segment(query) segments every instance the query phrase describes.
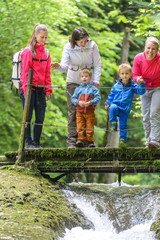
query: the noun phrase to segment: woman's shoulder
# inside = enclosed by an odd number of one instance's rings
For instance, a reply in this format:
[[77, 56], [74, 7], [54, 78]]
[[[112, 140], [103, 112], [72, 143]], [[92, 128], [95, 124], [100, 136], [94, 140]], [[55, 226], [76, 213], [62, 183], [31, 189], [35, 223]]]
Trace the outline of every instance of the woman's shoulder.
[[68, 50], [72, 49], [71, 43], [69, 42], [64, 45], [64, 49], [68, 49]]
[[86, 45], [87, 46], [94, 47], [96, 44], [97, 46], [96, 42], [90, 39], [89, 39]]
[[134, 59], [140, 59], [145, 58], [145, 56], [144, 52], [140, 52], [142, 53], [138, 53], [135, 57]]
[[21, 57], [28, 55], [31, 55], [32, 57], [32, 53], [29, 47], [27, 47], [23, 49], [21, 55]]

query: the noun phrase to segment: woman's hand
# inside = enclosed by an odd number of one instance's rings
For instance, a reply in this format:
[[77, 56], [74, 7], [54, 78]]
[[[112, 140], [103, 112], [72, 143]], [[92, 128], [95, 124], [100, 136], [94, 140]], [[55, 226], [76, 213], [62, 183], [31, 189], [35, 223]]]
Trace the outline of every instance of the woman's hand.
[[54, 69], [58, 69], [60, 66], [61, 65], [57, 62], [53, 62], [55, 63], [51, 63], [51, 68]]
[[50, 98], [50, 94], [46, 94], [46, 100], [47, 102]]
[[137, 78], [137, 84], [145, 83], [144, 82], [144, 81], [142, 77], [143, 76], [141, 76]]

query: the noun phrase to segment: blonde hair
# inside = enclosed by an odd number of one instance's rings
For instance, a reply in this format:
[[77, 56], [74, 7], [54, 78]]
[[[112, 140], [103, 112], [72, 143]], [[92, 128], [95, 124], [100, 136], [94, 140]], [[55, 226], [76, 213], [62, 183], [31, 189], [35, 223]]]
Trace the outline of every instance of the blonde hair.
[[131, 65], [127, 63], [122, 63], [124, 64], [119, 65], [119, 72], [123, 69], [127, 69], [131, 71], [132, 73]]
[[27, 47], [29, 47], [34, 54], [34, 55], [36, 54], [35, 49], [35, 45], [37, 41], [36, 40], [35, 34], [38, 34], [42, 31], [46, 31], [48, 34], [48, 28], [43, 24], [36, 24], [34, 28], [33, 32], [29, 41], [27, 45]]
[[152, 37], [148, 37], [145, 43], [145, 46], [147, 42], [151, 42], [157, 45], [157, 48], [159, 48], [159, 40], [157, 38], [150, 36]]
[[80, 75], [81, 77], [81, 74], [86, 73], [91, 77], [92, 77], [92, 73], [91, 69], [87, 68], [83, 68], [82, 70], [81, 68]]

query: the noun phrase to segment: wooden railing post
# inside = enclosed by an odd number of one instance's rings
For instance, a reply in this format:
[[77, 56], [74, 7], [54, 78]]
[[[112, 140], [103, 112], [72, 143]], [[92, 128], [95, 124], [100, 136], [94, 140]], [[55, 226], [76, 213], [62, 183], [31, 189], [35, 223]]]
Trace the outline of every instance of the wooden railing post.
[[[130, 45], [129, 44], [130, 34], [130, 30], [129, 28], [125, 28], [125, 30], [124, 34], [122, 50], [121, 55], [121, 60], [119, 64], [128, 62], [129, 49]], [[114, 148], [118, 148], [119, 146], [119, 131], [114, 131], [116, 132], [110, 132], [106, 134], [106, 143], [107, 141], [106, 147]], [[118, 177], [119, 187], [121, 184], [121, 173], [119, 173]], [[119, 117], [117, 120], [117, 129], [119, 129]], [[114, 183], [114, 174], [112, 174], [113, 178], [111, 178], [111, 181], [112, 179]], [[109, 127], [107, 122], [107, 130], [109, 130]], [[109, 118], [106, 120], [109, 121]], [[116, 78], [118, 77], [117, 75]], [[108, 112], [107, 114], [109, 114]], [[118, 160], [117, 158], [116, 160]]]
[[29, 117], [29, 113], [30, 103], [32, 87], [33, 71], [32, 69], [29, 69], [28, 75], [27, 86], [25, 100], [25, 102], [23, 114], [23, 118], [21, 130], [20, 140], [18, 152], [18, 158], [16, 162], [16, 165], [19, 165], [23, 160], [24, 153], [25, 139], [27, 125], [26, 122], [28, 122]]

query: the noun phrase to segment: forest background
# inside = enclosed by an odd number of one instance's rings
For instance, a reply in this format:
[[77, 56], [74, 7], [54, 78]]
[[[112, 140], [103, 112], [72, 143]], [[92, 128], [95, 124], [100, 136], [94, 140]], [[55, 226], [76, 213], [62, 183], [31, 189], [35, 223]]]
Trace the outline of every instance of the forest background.
[[[41, 23], [46, 24], [49, 30], [48, 41], [47, 47], [50, 52], [52, 62], [61, 60], [63, 48], [72, 32], [75, 27], [83, 27], [88, 31], [90, 38], [96, 42], [100, 52], [102, 64], [102, 72], [100, 84], [100, 93], [102, 98], [100, 103], [96, 110], [95, 139], [97, 146], [104, 147], [106, 140], [107, 113], [103, 107], [112, 86], [117, 78], [118, 68], [121, 58], [121, 52], [125, 28], [130, 28], [130, 37], [129, 62], [133, 67], [133, 60], [135, 55], [144, 50], [144, 44], [147, 36], [156, 36], [160, 41], [160, 4], [158, 0], [134, 0], [130, 1], [122, 0], [45, 0], [42, 1], [36, 0], [2, 0], [0, 3], [0, 41], [1, 45], [0, 58], [0, 86], [1, 90], [0, 99], [0, 154], [2, 155], [7, 151], [14, 151], [18, 149], [23, 114], [21, 101], [19, 96], [16, 92], [15, 88], [11, 89], [12, 60], [13, 54], [26, 46], [36, 23]], [[66, 73], [64, 74], [52, 69], [51, 74], [53, 93], [50, 100], [47, 103], [47, 107], [45, 119], [41, 141], [42, 147], [67, 147], [66, 141], [67, 131], [67, 109], [65, 88], [65, 84]], [[127, 146], [133, 147], [138, 146], [144, 147], [145, 141], [139, 97], [136, 95], [128, 122], [128, 141]], [[136, 174], [136, 181], [145, 184], [149, 178], [151, 184], [159, 183], [159, 176], [155, 174], [144, 176]], [[135, 184], [135, 176], [132, 176], [132, 180]]]

